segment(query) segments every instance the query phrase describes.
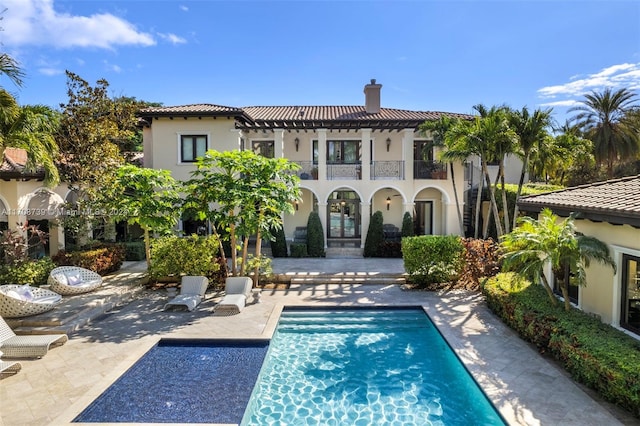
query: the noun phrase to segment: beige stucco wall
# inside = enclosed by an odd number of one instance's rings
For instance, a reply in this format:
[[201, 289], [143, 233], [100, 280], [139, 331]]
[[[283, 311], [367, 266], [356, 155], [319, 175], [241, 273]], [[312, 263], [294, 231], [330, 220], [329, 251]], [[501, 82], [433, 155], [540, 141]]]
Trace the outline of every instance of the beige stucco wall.
[[[621, 281], [621, 270], [616, 275], [611, 268], [592, 262], [587, 271], [587, 286], [579, 289], [579, 305], [583, 310], [599, 315], [603, 322], [619, 327], [620, 315]], [[640, 229], [634, 228], [628, 225], [617, 226], [606, 223], [598, 223], [585, 220], [576, 220], [576, 226], [577, 230], [589, 236], [595, 237], [607, 244], [616, 263], [621, 264], [623, 254], [629, 254], [640, 257]]]

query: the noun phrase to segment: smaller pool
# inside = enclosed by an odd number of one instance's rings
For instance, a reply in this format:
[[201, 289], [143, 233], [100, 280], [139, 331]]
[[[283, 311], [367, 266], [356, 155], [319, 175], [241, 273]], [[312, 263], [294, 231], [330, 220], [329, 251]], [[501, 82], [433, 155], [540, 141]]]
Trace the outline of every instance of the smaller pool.
[[[240, 423], [269, 346], [268, 341], [203, 340], [163, 339], [151, 349], [79, 415], [75, 418], [73, 422], [188, 423]], [[194, 382], [198, 388], [194, 392]]]

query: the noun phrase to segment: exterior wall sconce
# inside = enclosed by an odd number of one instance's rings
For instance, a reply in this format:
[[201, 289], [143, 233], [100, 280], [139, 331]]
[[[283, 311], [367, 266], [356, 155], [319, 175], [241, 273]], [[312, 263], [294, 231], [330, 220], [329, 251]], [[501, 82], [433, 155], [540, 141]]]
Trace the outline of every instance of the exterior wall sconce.
[[300, 142], [299, 138], [296, 137], [294, 140], [296, 152], [298, 152], [299, 148], [299, 144]]
[[387, 152], [389, 152], [391, 143], [391, 139], [389, 138], [387, 138], [386, 141], [386, 146]]
[[386, 207], [388, 211], [390, 208], [391, 201], [390, 197], [387, 197], [386, 200]]

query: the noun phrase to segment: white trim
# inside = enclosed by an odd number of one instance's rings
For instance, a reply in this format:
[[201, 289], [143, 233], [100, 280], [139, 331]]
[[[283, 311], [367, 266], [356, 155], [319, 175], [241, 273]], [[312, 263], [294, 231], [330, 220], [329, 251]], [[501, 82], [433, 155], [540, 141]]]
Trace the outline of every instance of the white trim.
[[640, 257], [640, 250], [622, 246], [614, 245], [612, 243], [613, 256], [612, 256], [616, 265], [616, 272], [614, 273], [612, 289], [612, 305], [611, 326], [621, 330], [625, 330], [627, 334], [632, 335], [638, 339], [640, 339], [640, 335], [628, 331], [620, 326], [621, 309], [620, 308], [622, 293], [622, 275], [620, 270], [623, 265], [622, 264], [623, 255], [631, 255], [636, 257]]

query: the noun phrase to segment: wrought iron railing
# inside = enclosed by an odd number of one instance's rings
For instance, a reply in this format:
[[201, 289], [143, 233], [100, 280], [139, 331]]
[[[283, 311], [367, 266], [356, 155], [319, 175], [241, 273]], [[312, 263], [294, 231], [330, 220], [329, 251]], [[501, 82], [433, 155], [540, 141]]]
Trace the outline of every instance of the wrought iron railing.
[[404, 161], [375, 161], [371, 163], [370, 176], [370, 180], [404, 180]]
[[414, 179], [447, 179], [447, 164], [435, 161], [431, 161], [416, 160], [414, 163]]
[[327, 180], [362, 180], [361, 171], [361, 166], [359, 162], [355, 164], [327, 164]]
[[301, 180], [318, 180], [318, 169], [317, 165], [310, 161], [296, 161], [295, 163], [301, 167], [296, 173]]

